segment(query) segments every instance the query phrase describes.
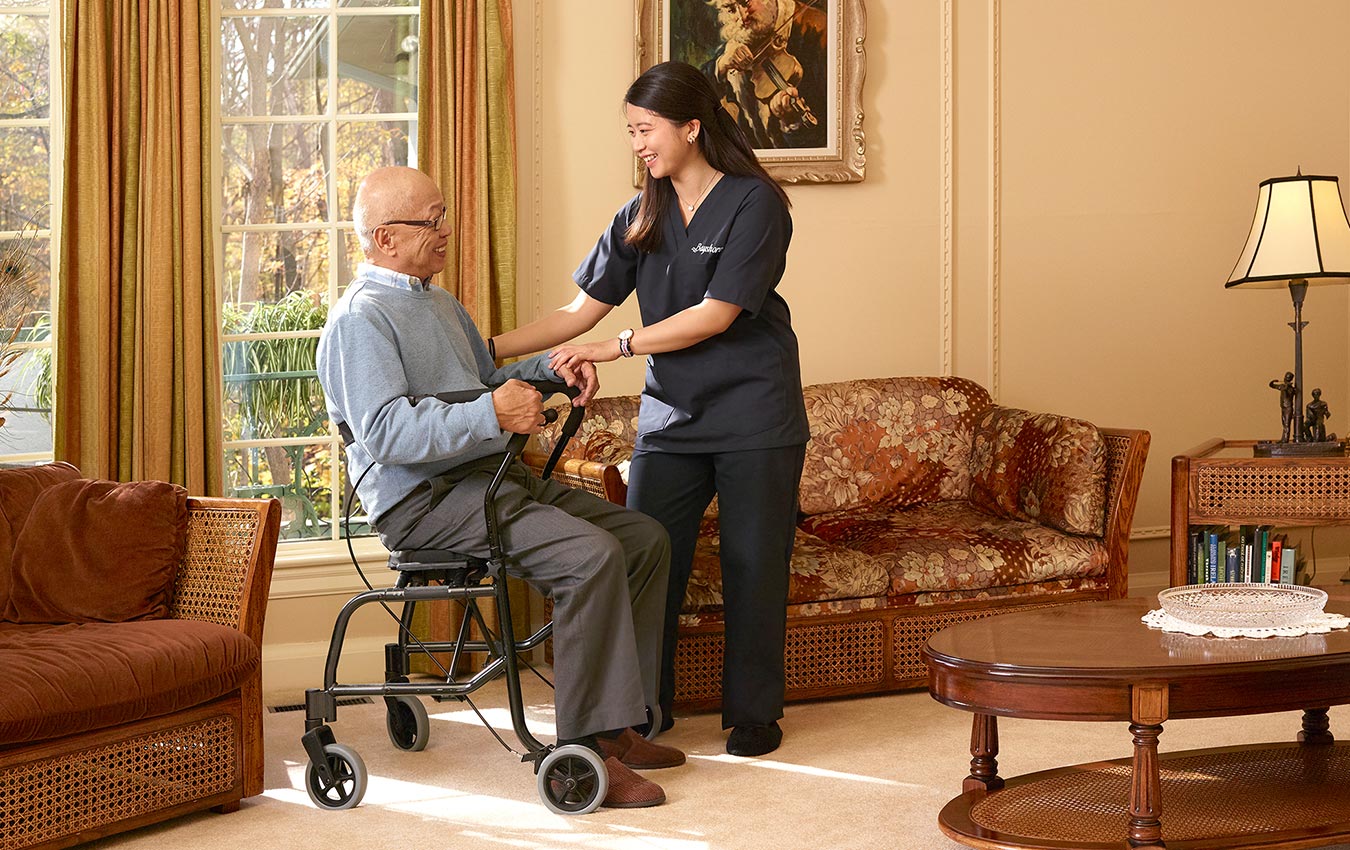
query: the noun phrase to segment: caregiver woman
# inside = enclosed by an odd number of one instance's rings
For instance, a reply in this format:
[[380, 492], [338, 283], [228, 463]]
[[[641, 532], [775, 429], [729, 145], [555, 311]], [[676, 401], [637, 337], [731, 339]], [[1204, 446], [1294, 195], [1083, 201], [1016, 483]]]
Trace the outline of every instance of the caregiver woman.
[[798, 348], [787, 305], [776, 289], [784, 271], [792, 227], [786, 195], [765, 171], [704, 75], [692, 66], [671, 61], [652, 67], [633, 83], [624, 97], [627, 131], [647, 171], [642, 191], [621, 208], [573, 276], [581, 291], [570, 305], [493, 340], [496, 356], [504, 358], [551, 347], [591, 330], [608, 312], [636, 291], [643, 325], [604, 341], [562, 345], [551, 353], [554, 368], [642, 355], [648, 362], [627, 504], [659, 520], [671, 535], [672, 559], [665, 626], [660, 700], [665, 729], [672, 723], [678, 617], [688, 581], [701, 517], [714, 495], [718, 495], [725, 626], [722, 715], [729, 754], [754, 757], [778, 748], [784, 695], [784, 654], [789, 563], [797, 513], [797, 494], [808, 431], [802, 396]]

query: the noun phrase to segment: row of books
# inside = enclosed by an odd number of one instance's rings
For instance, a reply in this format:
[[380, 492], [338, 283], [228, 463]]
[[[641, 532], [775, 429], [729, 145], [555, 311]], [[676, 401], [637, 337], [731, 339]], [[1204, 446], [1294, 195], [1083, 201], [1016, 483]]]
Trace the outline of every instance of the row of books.
[[1287, 535], [1275, 533], [1271, 526], [1244, 525], [1235, 530], [1228, 526], [1193, 526], [1190, 530], [1190, 542], [1187, 579], [1190, 584], [1227, 582], [1296, 583], [1298, 560], [1297, 548], [1289, 544]]

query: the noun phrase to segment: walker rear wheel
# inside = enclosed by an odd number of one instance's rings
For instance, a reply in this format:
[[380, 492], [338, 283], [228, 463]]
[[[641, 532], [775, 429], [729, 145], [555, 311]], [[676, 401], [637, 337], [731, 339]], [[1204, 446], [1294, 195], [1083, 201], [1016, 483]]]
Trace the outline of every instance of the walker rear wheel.
[[608, 791], [608, 776], [603, 762], [596, 752], [582, 745], [567, 744], [553, 750], [541, 761], [537, 775], [537, 790], [544, 805], [552, 812], [565, 815], [590, 813], [600, 806]]
[[426, 748], [429, 737], [429, 720], [425, 706], [417, 697], [402, 695], [395, 697], [386, 697], [386, 727], [391, 742], [399, 749], [411, 752], [420, 752]]
[[654, 740], [658, 734], [662, 731], [663, 713], [659, 705], [650, 705], [646, 707], [647, 716], [647, 720], [644, 724], [634, 727], [635, 731], [648, 740]]

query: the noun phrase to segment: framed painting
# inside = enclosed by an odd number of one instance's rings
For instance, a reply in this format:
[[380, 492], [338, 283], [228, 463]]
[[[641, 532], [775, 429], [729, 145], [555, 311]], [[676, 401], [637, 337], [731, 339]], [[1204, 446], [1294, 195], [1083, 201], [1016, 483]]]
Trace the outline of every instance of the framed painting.
[[865, 142], [861, 96], [864, 73], [865, 12], [862, 0], [636, 0], [636, 74], [655, 64], [672, 59], [700, 68], [715, 85], [724, 106], [746, 134], [769, 173], [781, 183], [862, 181], [865, 171]]

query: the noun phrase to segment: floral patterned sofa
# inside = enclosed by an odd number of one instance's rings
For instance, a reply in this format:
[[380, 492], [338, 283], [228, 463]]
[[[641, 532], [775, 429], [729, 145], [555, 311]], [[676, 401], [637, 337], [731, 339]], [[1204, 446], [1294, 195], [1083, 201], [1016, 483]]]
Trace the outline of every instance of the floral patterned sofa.
[[[923, 686], [927, 675], [919, 652], [930, 635], [955, 622], [1016, 610], [1126, 595], [1128, 537], [1150, 438], [1144, 430], [1100, 429], [1086, 421], [997, 406], [978, 383], [955, 377], [897, 377], [811, 385], [804, 392], [811, 433], [800, 490], [800, 511], [788, 593], [787, 698], [802, 699]], [[712, 708], [720, 701], [723, 628], [716, 500], [705, 515], [683, 611], [677, 660], [677, 703], [685, 708]], [[624, 477], [635, 437], [638, 396], [595, 399], [556, 476], [621, 503], [626, 495]], [[544, 432], [537, 451], [551, 451], [558, 425]], [[544, 455], [531, 451], [526, 460], [540, 467]]]

